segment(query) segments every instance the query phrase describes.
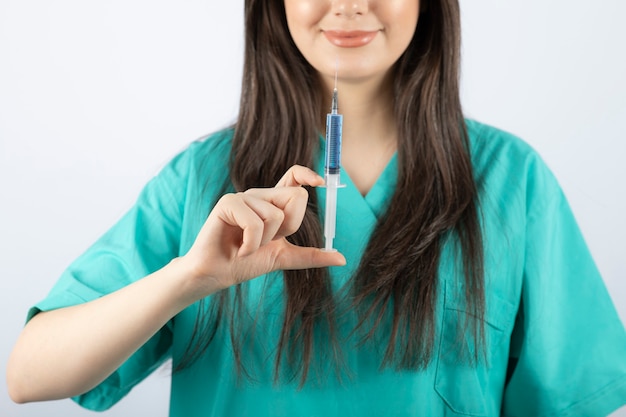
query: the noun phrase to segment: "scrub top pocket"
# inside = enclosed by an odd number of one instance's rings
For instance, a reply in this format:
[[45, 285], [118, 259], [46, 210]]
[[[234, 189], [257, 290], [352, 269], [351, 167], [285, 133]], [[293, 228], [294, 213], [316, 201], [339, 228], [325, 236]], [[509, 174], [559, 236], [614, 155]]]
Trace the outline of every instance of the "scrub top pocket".
[[469, 314], [465, 305], [464, 294], [456, 294], [451, 289], [450, 284], [446, 282], [444, 290], [444, 305], [440, 327], [440, 343], [436, 360], [435, 390], [452, 412], [464, 416], [499, 416], [501, 396], [494, 398], [494, 393], [502, 393], [504, 388], [511, 332], [515, 321], [516, 307], [509, 302], [493, 294], [486, 293], [486, 305], [484, 321], [485, 343], [485, 352], [475, 356], [475, 345], [470, 325], [464, 333], [466, 318]]

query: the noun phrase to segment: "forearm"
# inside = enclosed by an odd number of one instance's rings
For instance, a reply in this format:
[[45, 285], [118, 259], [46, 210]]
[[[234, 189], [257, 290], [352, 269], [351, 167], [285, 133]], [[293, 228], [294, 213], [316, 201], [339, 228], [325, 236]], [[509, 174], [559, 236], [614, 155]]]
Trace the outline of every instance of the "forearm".
[[64, 398], [80, 394], [94, 387], [114, 371], [175, 315], [198, 298], [188, 284], [187, 271], [178, 258], [162, 269], [122, 289], [87, 303], [38, 314], [25, 327], [17, 342], [9, 360], [7, 371], [7, 380], [11, 397], [18, 402], [26, 402]]

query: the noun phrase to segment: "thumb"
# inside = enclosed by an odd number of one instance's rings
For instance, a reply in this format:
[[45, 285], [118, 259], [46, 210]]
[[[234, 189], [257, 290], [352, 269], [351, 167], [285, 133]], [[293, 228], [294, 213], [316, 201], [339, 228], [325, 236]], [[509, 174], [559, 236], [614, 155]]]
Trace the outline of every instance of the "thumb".
[[346, 265], [346, 259], [340, 252], [334, 251], [326, 251], [322, 249], [313, 247], [301, 247], [288, 243], [276, 258], [276, 267], [280, 270], [290, 270], [299, 269], [318, 268], [332, 266], [342, 266]]

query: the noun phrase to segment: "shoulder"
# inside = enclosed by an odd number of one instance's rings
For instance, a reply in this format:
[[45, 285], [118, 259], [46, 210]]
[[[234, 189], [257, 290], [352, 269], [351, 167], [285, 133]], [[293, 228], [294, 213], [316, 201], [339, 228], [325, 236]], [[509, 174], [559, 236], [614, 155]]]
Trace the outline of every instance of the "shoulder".
[[144, 188], [141, 197], [148, 200], [160, 200], [159, 205], [175, 207], [178, 212], [183, 213], [190, 202], [201, 198], [202, 194], [224, 188], [229, 179], [229, 171], [230, 145], [234, 129], [228, 128], [199, 138], [189, 144], [166, 162]]
[[171, 184], [178, 188], [184, 183], [191, 185], [196, 182], [219, 177], [221, 181], [229, 177], [229, 163], [233, 128], [227, 128], [201, 137], [188, 144], [166, 163], [160, 170], [155, 180]]
[[197, 168], [204, 165], [227, 164], [229, 159], [234, 128], [230, 127], [201, 137], [189, 144], [172, 162], [175, 163], [177, 162], [184, 165], [190, 165]]
[[533, 147], [519, 137], [504, 130], [468, 119], [466, 123], [474, 172], [478, 184], [483, 191], [492, 193], [500, 191], [507, 194], [513, 191], [522, 199], [533, 198], [543, 194], [549, 194], [560, 189], [558, 182], [549, 167]]
[[500, 164], [518, 164], [530, 159], [538, 158], [536, 151], [527, 143], [519, 137], [514, 134], [504, 130], [485, 124], [470, 119], [466, 119], [466, 125], [470, 146], [473, 161], [476, 169], [481, 169], [496, 162]]

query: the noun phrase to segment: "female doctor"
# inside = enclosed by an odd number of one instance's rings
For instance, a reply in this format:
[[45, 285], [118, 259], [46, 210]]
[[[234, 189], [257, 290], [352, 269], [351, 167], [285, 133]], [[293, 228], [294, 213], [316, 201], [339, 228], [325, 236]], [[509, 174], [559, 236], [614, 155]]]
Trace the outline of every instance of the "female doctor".
[[[459, 8], [457, 0], [245, 0], [246, 43], [241, 109], [235, 126], [191, 144], [148, 183], [131, 210], [66, 270], [48, 296], [29, 311], [28, 321], [10, 357], [7, 376], [10, 395], [17, 403], [71, 397], [84, 407], [99, 411], [111, 407], [169, 357], [173, 362], [170, 416], [273, 415], [342, 416], [376, 415], [477, 416], [606, 415], [626, 402], [626, 335], [559, 186], [538, 155], [519, 138], [463, 117], [459, 99]], [[341, 180], [337, 210], [336, 251], [321, 251], [324, 216], [324, 123], [335, 85], [344, 119]]]

